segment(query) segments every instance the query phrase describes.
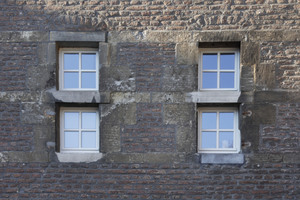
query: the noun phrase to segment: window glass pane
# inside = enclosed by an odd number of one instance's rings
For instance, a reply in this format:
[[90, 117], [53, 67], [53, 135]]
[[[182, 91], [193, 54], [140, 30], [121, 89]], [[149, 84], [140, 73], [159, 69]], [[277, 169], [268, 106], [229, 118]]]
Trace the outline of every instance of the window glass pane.
[[64, 115], [64, 123], [65, 121], [64, 128], [67, 129], [79, 129], [79, 113], [77, 112], [65, 112]]
[[234, 70], [235, 68], [235, 54], [233, 53], [222, 53], [220, 56], [220, 68], [223, 69], [229, 69]]
[[203, 112], [202, 115], [202, 129], [216, 129], [217, 127], [216, 128], [217, 120], [217, 113], [215, 113]]
[[65, 131], [64, 134], [65, 135], [64, 140], [64, 144], [65, 148], [79, 148], [79, 132], [73, 132]]
[[82, 132], [82, 148], [96, 148], [96, 132]]
[[216, 132], [202, 132], [201, 143], [201, 147], [204, 148], [216, 148]]
[[219, 148], [233, 148], [233, 132], [219, 132]]
[[82, 88], [96, 88], [96, 73], [90, 72], [83, 72], [82, 75]]
[[234, 113], [232, 112], [223, 112], [221, 113], [220, 114], [220, 120], [219, 124], [220, 122], [219, 128], [222, 129], [233, 129], [234, 127]]
[[96, 54], [94, 53], [83, 53], [82, 56], [82, 69], [87, 70], [95, 70], [96, 68]]
[[96, 129], [96, 113], [94, 112], [83, 112], [82, 115], [82, 129]]
[[234, 72], [221, 72], [220, 75], [220, 88], [234, 88]]
[[215, 72], [203, 72], [202, 77], [202, 88], [217, 88], [217, 73]]
[[216, 53], [205, 53], [207, 54], [203, 54], [202, 59], [202, 66], [203, 70], [212, 69], [217, 69], [217, 65], [218, 57]]
[[76, 72], [65, 72], [64, 75], [64, 88], [79, 88], [79, 74]]
[[78, 70], [79, 68], [79, 54], [77, 53], [65, 53], [64, 56], [64, 70]]

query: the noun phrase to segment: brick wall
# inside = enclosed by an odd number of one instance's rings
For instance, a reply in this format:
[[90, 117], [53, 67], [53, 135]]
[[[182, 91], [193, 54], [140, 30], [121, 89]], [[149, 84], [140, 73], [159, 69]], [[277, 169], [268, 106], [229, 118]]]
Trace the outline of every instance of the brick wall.
[[267, 164], [251, 166], [212, 166], [206, 165], [202, 166], [187, 164], [158, 165], [144, 164], [101, 164], [97, 163], [87, 164], [61, 164], [53, 163], [49, 164], [29, 163], [11, 163], [5, 168], [1, 168], [1, 188], [0, 198], [3, 199], [297, 199], [299, 196], [299, 165], [293, 164]]
[[69, 0], [57, 1], [51, 0], [47, 1], [43, 0], [39, 1], [11, 0], [6, 0], [1, 3], [2, 14], [0, 15], [1, 27], [6, 30], [35, 30], [39, 29], [48, 30], [69, 30], [74, 28], [84, 30], [106, 30], [110, 31], [135, 30], [141, 31], [146, 29], [149, 30], [225, 30], [248, 29], [298, 29], [299, 21], [297, 17], [299, 6], [297, 0], [259, 0], [261, 1], [247, 0], [210, 1], [174, 0], [156, 0], [152, 1], [132, 0], [121, 1], [117, 0], [111, 1], [83, 1]]
[[261, 137], [261, 150], [265, 152], [292, 152], [296, 150], [294, 149], [299, 149], [299, 130], [300, 126], [298, 124], [300, 118], [299, 117], [300, 112], [299, 108], [299, 104], [276, 104], [277, 110], [277, 121], [276, 125], [270, 126], [266, 126], [262, 128]]
[[22, 91], [27, 89], [26, 84], [26, 76], [28, 66], [36, 65], [37, 61], [35, 56], [37, 51], [37, 45], [33, 43], [0, 43], [0, 58], [1, 62], [0, 83], [0, 91]]
[[163, 108], [162, 104], [137, 104], [137, 124], [133, 125], [125, 126], [122, 132], [122, 141], [121, 145], [122, 151], [127, 152], [170, 152], [175, 151], [176, 147], [175, 139], [176, 141], [175, 132], [175, 125], [164, 125], [163, 120]]
[[133, 70], [135, 74], [136, 84], [136, 90], [141, 92], [146, 91], [162, 91], [163, 83], [164, 71], [164, 67], [170, 66], [174, 65], [175, 61], [175, 44], [166, 44], [144, 43], [134, 44], [128, 43], [118, 45], [118, 65], [127, 65]]
[[[155, 0], [151, 1], [137, 0], [88, 1], [78, 0], [1, 0], [0, 5], [0, 199], [189, 199], [300, 199], [299, 152], [300, 117], [299, 72], [299, 2], [295, 0], [228, 0], [224, 1], [182, 0]], [[55, 104], [62, 103], [53, 96], [57, 82], [57, 43], [50, 38], [52, 31], [93, 33], [97, 31], [108, 31], [99, 48], [102, 55], [106, 56], [105, 61], [101, 60], [99, 98], [101, 151], [103, 159], [89, 163], [64, 163], [59, 161], [53, 145], [56, 135]], [[197, 154], [197, 103], [187, 101], [187, 93], [197, 91], [199, 50], [196, 44], [200, 42], [241, 42], [241, 96], [239, 100], [242, 152], [246, 161], [242, 164], [200, 164], [201, 155]], [[89, 42], [81, 41], [79, 45], [90, 46]], [[73, 45], [73, 41], [66, 44], [59, 40], [60, 45]], [[92, 45], [98, 45], [94, 40]]]
[[278, 67], [277, 80], [280, 88], [287, 89], [299, 89], [300, 85], [299, 78], [299, 63], [300, 57], [299, 50], [300, 42], [265, 42], [261, 44], [262, 48], [261, 54], [262, 54], [261, 58], [262, 62], [275, 65]]
[[9, 103], [5, 102], [7, 103], [0, 103], [0, 151], [28, 151], [32, 150], [32, 144], [33, 136], [32, 127], [22, 123], [21, 118], [21, 107], [20, 103]]

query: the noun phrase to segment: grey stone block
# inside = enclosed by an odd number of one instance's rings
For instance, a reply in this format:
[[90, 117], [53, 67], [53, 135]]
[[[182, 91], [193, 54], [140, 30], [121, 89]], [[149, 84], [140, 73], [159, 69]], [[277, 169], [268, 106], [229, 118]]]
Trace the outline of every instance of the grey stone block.
[[106, 36], [105, 32], [73, 32], [55, 31], [51, 31], [50, 34], [50, 41], [74, 41], [93, 42], [104, 42], [106, 37]]
[[76, 103], [109, 103], [110, 101], [110, 93], [108, 92], [101, 92], [101, 93], [97, 91], [58, 91], [53, 88], [47, 91], [53, 96], [53, 97], [57, 102]]
[[201, 157], [201, 163], [206, 164], [243, 164], [244, 162], [244, 155], [242, 154], [202, 154]]

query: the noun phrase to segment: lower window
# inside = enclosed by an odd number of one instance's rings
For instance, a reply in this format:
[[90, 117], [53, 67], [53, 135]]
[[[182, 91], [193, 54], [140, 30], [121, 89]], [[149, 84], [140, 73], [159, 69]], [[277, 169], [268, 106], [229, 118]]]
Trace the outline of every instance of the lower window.
[[71, 108], [67, 107], [62, 107], [60, 111], [60, 148], [61, 152], [99, 152], [99, 117], [98, 108], [85, 108], [75, 107]]
[[202, 153], [238, 153], [240, 150], [240, 133], [238, 127], [238, 110], [235, 108], [218, 108], [220, 107], [212, 108], [203, 108], [203, 107], [198, 110], [199, 117], [198, 118], [199, 122], [198, 123], [199, 132], [198, 130], [198, 151]]

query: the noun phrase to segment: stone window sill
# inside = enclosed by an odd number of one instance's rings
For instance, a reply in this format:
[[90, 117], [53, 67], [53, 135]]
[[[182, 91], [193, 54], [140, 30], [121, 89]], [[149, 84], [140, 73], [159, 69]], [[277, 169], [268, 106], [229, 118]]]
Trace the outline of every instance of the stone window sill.
[[244, 155], [242, 154], [208, 154], [202, 153], [204, 154], [198, 154], [202, 156], [201, 157], [200, 163], [205, 164], [243, 164], [244, 162]]
[[233, 91], [219, 90], [217, 91], [202, 91], [187, 93], [186, 96], [186, 100], [187, 102], [200, 103], [237, 103], [241, 93], [240, 91]]
[[73, 103], [110, 103], [110, 92], [89, 91], [58, 91], [54, 88], [47, 91], [52, 95], [56, 102]]
[[101, 159], [102, 157], [102, 153], [68, 153], [58, 153], [56, 152], [57, 157], [60, 162], [70, 162], [77, 163], [84, 162], [86, 163], [95, 162]]

